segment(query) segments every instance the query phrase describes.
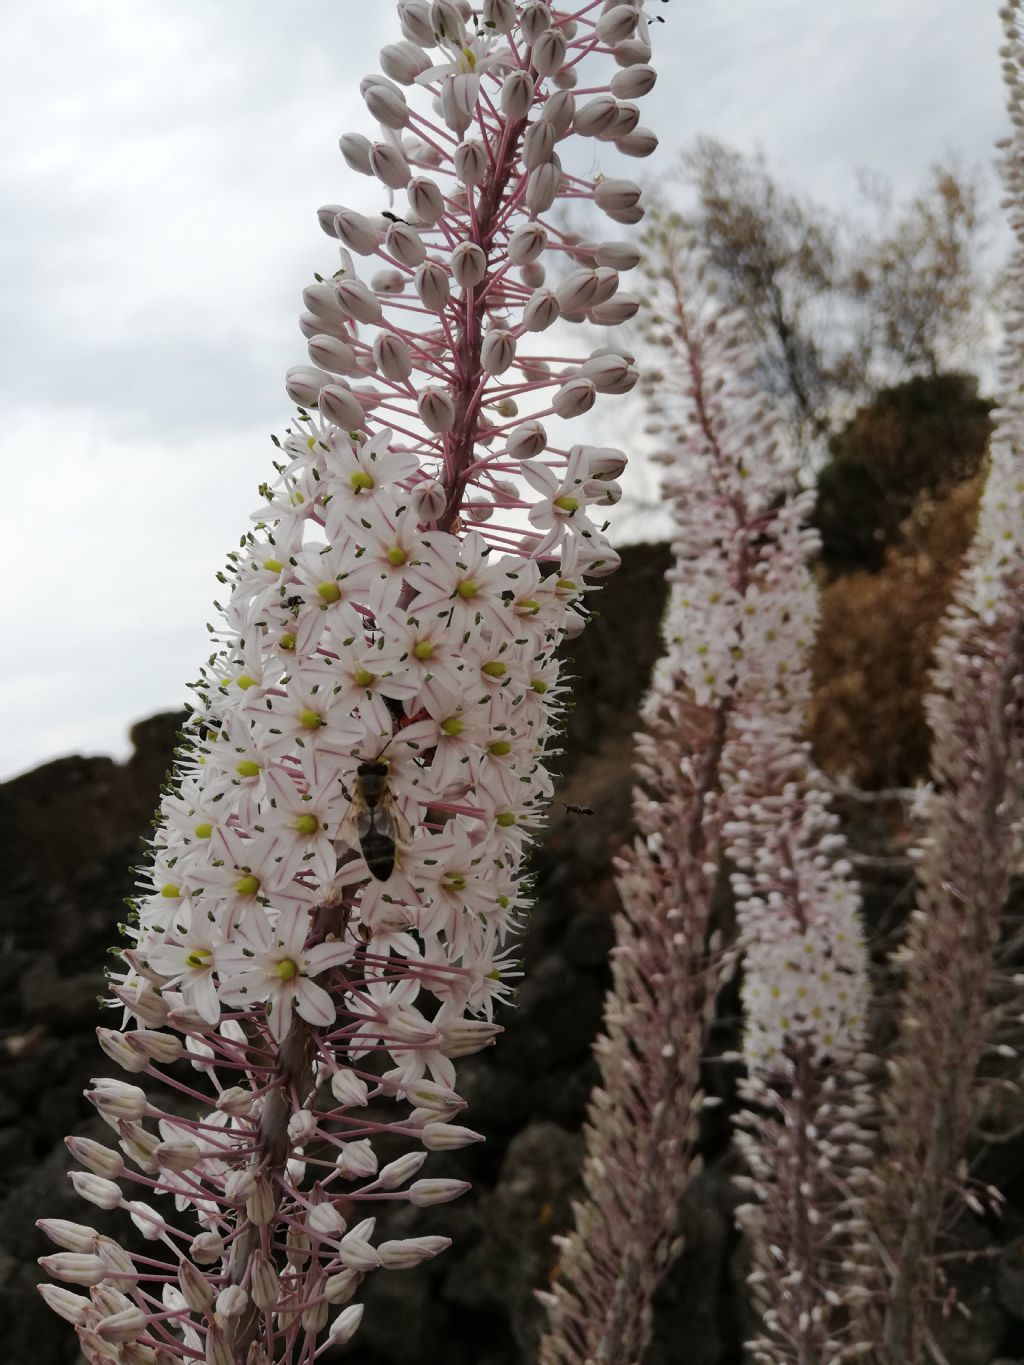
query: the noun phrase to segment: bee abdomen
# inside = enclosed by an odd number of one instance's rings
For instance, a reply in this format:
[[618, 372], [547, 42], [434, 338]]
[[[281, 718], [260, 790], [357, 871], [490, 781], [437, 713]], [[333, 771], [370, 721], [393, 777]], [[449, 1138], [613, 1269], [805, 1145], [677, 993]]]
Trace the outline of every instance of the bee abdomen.
[[395, 845], [394, 840], [372, 828], [360, 841], [361, 850], [369, 871], [377, 880], [384, 881], [388, 880], [394, 870], [395, 858]]

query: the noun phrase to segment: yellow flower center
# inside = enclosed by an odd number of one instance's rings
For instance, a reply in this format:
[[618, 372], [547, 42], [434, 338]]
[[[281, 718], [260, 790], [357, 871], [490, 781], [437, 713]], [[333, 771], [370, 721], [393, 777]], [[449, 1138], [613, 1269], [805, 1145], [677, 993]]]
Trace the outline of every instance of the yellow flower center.
[[317, 590], [318, 595], [325, 603], [330, 604], [336, 603], [341, 597], [341, 590], [336, 582], [324, 582], [318, 585]]
[[293, 959], [285, 958], [278, 962], [276, 969], [276, 975], [283, 982], [292, 981], [299, 973], [299, 966]]

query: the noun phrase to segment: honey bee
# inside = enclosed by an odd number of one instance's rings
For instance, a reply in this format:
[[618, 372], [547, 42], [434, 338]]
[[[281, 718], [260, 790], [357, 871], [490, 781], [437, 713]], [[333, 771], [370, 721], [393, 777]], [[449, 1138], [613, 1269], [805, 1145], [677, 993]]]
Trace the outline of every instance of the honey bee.
[[388, 784], [389, 764], [380, 758], [360, 763], [357, 769], [350, 807], [338, 831], [337, 840], [360, 849], [372, 876], [380, 881], [388, 881], [394, 869], [396, 844], [411, 841], [413, 830], [397, 804]]

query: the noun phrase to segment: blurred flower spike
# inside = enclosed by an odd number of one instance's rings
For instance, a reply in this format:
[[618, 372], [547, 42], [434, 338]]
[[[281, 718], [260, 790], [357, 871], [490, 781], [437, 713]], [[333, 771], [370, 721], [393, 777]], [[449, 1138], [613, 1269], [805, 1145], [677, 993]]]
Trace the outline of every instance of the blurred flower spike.
[[100, 1030], [103, 1049], [133, 1080], [96, 1079], [89, 1094], [114, 1144], [70, 1138], [76, 1190], [100, 1209], [125, 1209], [148, 1245], [139, 1256], [84, 1223], [42, 1221], [59, 1251], [45, 1259], [44, 1299], [75, 1327], [86, 1361], [147, 1365], [307, 1362], [357, 1332], [363, 1308], [352, 1301], [367, 1273], [409, 1267], [444, 1250], [445, 1236], [375, 1240], [375, 1215], [385, 1200], [424, 1206], [457, 1198], [465, 1182], [419, 1175], [429, 1153], [479, 1140], [460, 1124], [454, 1060], [494, 1041], [494, 1011], [515, 977], [506, 944], [524, 912], [523, 860], [552, 788], [543, 765], [563, 696], [555, 648], [584, 627], [586, 579], [610, 574], [618, 560], [601, 532], [601, 508], [616, 500], [622, 452], [572, 443], [565, 424], [636, 382], [632, 357], [614, 348], [559, 358], [537, 336], [560, 323], [620, 324], [639, 306], [619, 281], [640, 255], [624, 240], [588, 241], [558, 226], [564, 202], [585, 199], [621, 225], [643, 216], [634, 182], [569, 173], [560, 159], [575, 135], [642, 157], [656, 146], [634, 102], [655, 84], [644, 3], [399, 0], [400, 35], [360, 87], [377, 135], [345, 134], [340, 151], [351, 170], [378, 182], [386, 211], [371, 216], [335, 203], [319, 210], [321, 228], [341, 245], [339, 269], [307, 287], [300, 321], [310, 359], [287, 373], [287, 392], [299, 406], [262, 505], [222, 577], [228, 596], [158, 823], [125, 948], [110, 983], [123, 1028]]

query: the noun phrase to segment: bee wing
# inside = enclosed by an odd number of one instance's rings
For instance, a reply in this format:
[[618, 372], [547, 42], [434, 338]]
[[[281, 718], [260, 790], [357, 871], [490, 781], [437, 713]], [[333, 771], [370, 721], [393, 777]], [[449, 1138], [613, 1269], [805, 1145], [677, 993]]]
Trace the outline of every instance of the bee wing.
[[408, 844], [413, 838], [413, 828], [397, 803], [392, 793], [388, 791], [378, 805], [377, 811], [378, 823], [378, 828], [384, 828], [398, 842]]
[[372, 826], [373, 822], [372, 811], [357, 797], [351, 802], [344, 818], [336, 833], [334, 840], [335, 844], [341, 842], [354, 849], [359, 849], [362, 839]]

